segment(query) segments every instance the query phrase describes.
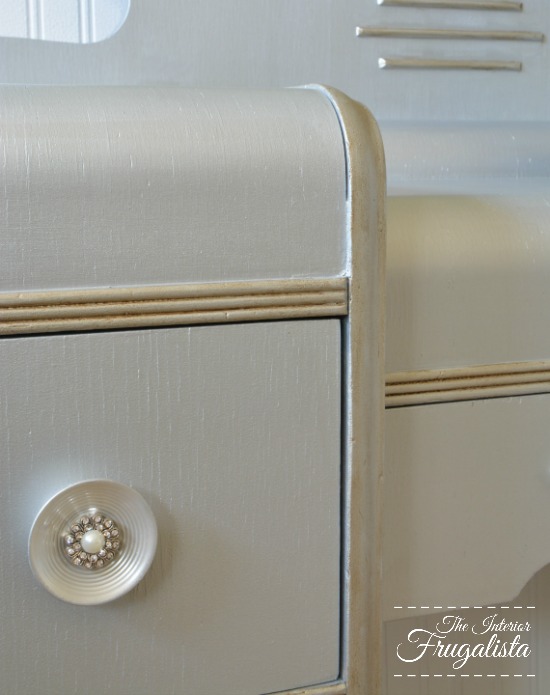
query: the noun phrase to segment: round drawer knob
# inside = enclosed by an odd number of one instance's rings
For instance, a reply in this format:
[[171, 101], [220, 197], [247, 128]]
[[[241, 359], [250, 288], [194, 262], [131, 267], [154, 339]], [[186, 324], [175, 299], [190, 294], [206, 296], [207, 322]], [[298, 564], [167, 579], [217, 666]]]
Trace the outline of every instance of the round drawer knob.
[[157, 529], [154, 517], [143, 497], [132, 488], [117, 482], [106, 480], [92, 480], [81, 482], [62, 490], [46, 503], [35, 519], [29, 539], [29, 560], [34, 575], [51, 594], [67, 602], [82, 605], [97, 605], [116, 599], [134, 588], [149, 569], [155, 555], [157, 540]]

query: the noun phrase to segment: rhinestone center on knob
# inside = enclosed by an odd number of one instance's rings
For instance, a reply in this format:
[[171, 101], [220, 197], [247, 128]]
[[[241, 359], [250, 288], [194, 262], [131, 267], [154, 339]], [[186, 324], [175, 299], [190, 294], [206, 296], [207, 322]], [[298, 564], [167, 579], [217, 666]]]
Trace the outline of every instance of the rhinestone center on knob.
[[112, 519], [100, 513], [95, 513], [91, 516], [83, 515], [73, 522], [64, 537], [64, 552], [66, 556], [74, 565], [84, 567], [88, 569], [100, 569], [114, 560], [120, 548], [121, 542], [120, 531]]

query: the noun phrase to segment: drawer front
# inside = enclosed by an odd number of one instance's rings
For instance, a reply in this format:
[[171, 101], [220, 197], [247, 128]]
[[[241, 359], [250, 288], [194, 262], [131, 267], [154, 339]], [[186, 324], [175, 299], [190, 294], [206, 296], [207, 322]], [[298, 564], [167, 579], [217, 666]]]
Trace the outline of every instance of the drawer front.
[[341, 276], [345, 271], [346, 169], [342, 132], [330, 101], [314, 90], [232, 91], [195, 91], [178, 88], [11, 88], [0, 89], [0, 134], [4, 155], [0, 178], [6, 201], [0, 213], [0, 236], [3, 246], [0, 292], [32, 291], [323, 277]]
[[387, 412], [385, 510], [385, 566], [386, 570], [384, 613], [387, 620], [433, 612], [433, 606], [480, 606], [502, 602], [517, 605], [516, 597], [528, 580], [548, 562], [548, 506], [549, 500], [548, 469], [548, 410], [550, 399], [548, 395], [492, 399], [392, 409]]
[[[253, 695], [337, 679], [339, 670], [341, 425], [340, 320], [328, 319], [2, 339], [0, 343], [0, 398], [4, 435], [0, 443], [3, 499], [0, 514], [5, 560], [0, 565], [2, 596], [0, 612], [4, 636], [0, 653], [3, 686], [6, 692], [35, 693], [183, 693], [198, 695]], [[153, 565], [143, 581], [120, 601], [100, 606], [73, 606], [56, 599], [39, 586], [29, 570], [26, 551], [29, 529], [38, 510], [57, 491], [75, 481], [106, 477], [135, 487], [151, 506], [159, 526], [159, 544]], [[32, 641], [32, 668], [27, 662]]]

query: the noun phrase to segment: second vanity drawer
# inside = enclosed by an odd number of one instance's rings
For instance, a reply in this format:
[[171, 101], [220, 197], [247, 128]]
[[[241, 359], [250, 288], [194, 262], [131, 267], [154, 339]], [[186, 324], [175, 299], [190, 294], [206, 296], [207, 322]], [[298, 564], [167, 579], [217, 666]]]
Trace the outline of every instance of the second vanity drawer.
[[[0, 527], [9, 533], [4, 550], [13, 560], [1, 564], [0, 618], [12, 636], [3, 648], [3, 683], [8, 692], [72, 693], [77, 673], [79, 693], [98, 693], [98, 682], [115, 693], [192, 693], [199, 695], [272, 692], [337, 678], [339, 666], [340, 569], [340, 321], [333, 319], [3, 339], [0, 343], [0, 399], [6, 434], [1, 441], [3, 503], [0, 509]], [[47, 499], [72, 482], [103, 477], [133, 486], [147, 499], [159, 526], [159, 543], [153, 565], [143, 581], [121, 600], [100, 606], [72, 606], [48, 594], [31, 575], [26, 556], [27, 537], [35, 515]], [[24, 668], [30, 638], [33, 643], [34, 669]], [[48, 671], [47, 686], [40, 682]]]

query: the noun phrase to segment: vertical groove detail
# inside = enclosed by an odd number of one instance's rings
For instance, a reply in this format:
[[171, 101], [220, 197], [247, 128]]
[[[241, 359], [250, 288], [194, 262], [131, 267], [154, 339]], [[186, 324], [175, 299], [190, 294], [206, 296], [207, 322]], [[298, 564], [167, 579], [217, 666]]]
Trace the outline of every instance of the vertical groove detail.
[[37, 38], [41, 40], [46, 40], [45, 31], [44, 14], [43, 0], [36, 0], [36, 14], [37, 34]]
[[89, 41], [93, 43], [96, 41], [96, 13], [95, 0], [85, 0], [86, 4], [87, 12], [87, 18], [89, 30]]
[[78, 14], [79, 22], [79, 43], [90, 43], [91, 39], [90, 34], [90, 23], [89, 0], [79, 0]]
[[27, 30], [27, 34], [28, 38], [33, 39], [37, 39], [37, 15], [36, 0], [26, 0]]

